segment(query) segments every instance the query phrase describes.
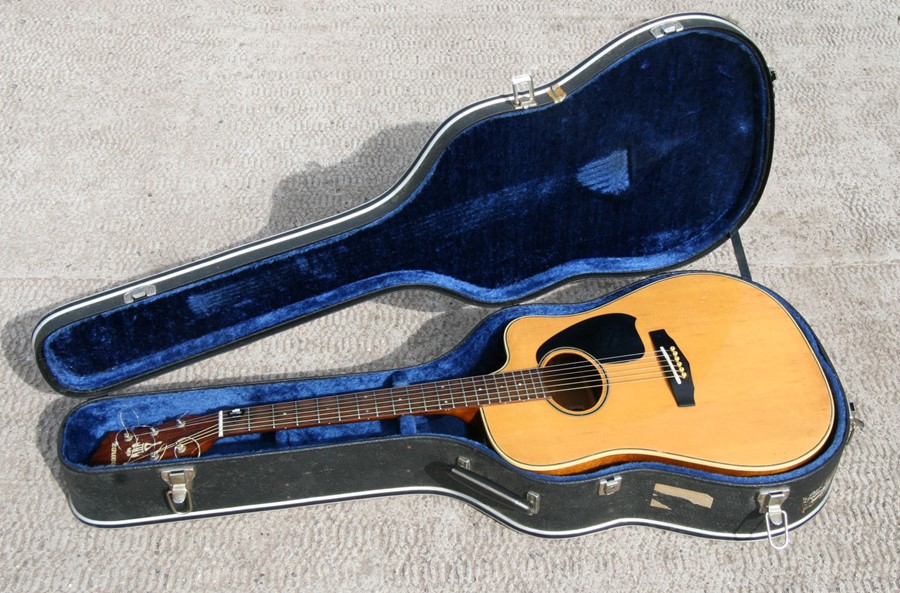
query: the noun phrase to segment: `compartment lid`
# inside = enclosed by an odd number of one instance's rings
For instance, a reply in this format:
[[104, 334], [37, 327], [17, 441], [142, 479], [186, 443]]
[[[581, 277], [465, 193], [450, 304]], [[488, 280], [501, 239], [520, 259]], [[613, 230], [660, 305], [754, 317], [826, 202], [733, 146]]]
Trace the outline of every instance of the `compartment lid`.
[[456, 113], [441, 126], [404, 177], [386, 194], [346, 213], [291, 232], [245, 246], [81, 300], [48, 314], [35, 329], [33, 343], [38, 364], [49, 383], [63, 393], [83, 395], [102, 393], [376, 293], [401, 287], [427, 286], [482, 303], [511, 303], [582, 275], [643, 274], [678, 266], [715, 248], [748, 217], [763, 191], [772, 154], [773, 102], [770, 73], [759, 51], [738, 28], [717, 17], [692, 14], [654, 20], [621, 36], [555, 82], [532, 91], [526, 79], [519, 79], [513, 93], [481, 102]]

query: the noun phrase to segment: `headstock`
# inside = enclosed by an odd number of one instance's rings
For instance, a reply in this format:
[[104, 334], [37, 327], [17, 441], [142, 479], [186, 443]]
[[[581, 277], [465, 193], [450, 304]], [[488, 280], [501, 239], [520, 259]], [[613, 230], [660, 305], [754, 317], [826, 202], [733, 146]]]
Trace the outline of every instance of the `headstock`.
[[112, 466], [151, 461], [182, 458], [196, 458], [204, 454], [219, 437], [218, 430], [219, 423], [215, 416], [186, 416], [155, 426], [139, 426], [106, 433], [89, 461], [92, 466], [108, 465]]

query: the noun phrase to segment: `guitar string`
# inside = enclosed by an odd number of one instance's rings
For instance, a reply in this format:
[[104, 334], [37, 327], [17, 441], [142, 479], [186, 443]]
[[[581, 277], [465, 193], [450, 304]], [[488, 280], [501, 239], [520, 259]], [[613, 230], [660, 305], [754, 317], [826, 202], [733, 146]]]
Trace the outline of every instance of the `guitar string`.
[[[162, 448], [156, 448], [137, 456], [128, 459], [124, 464], [151, 460], [154, 452], [158, 455], [162, 455], [166, 450], [176, 447], [180, 443], [190, 447], [190, 441], [196, 441], [198, 454], [200, 450], [199, 444], [205, 440], [218, 437], [218, 419], [216, 414], [214, 419], [207, 420], [213, 424], [188, 437], [183, 437], [172, 443], [164, 443]], [[575, 387], [563, 385], [561, 389], [557, 387], [550, 394], [542, 395], [546, 392], [536, 392], [529, 400], [534, 401], [549, 398], [556, 394], [586, 387], [602, 387], [605, 383], [601, 381], [593, 385], [582, 382], [569, 384]], [[251, 421], [245, 433], [243, 429], [245, 423], [241, 423], [241, 431], [226, 436], [235, 436], [263, 432], [273, 424], [270, 420], [261, 421]], [[361, 418], [342, 420], [339, 414], [322, 421], [317, 420], [317, 426], [366, 421], [366, 418]], [[667, 378], [664, 376], [634, 380], [626, 382], [640, 382]], [[516, 402], [522, 400], [510, 400], [505, 402], [499, 402], [483, 405], [502, 405]], [[388, 419], [405, 415], [402, 413], [381, 418]], [[303, 427], [294, 425], [274, 430], [284, 430], [296, 427]], [[542, 393], [541, 397], [533, 397], [538, 393]], [[199, 455], [189, 455], [189, 457], [199, 457]]]
[[[247, 424], [245, 413], [262, 413], [269, 417], [275, 412], [290, 416], [296, 413], [295, 406], [312, 406], [317, 401], [326, 401], [330, 402], [339, 398], [351, 398], [360, 404], [360, 398], [366, 398], [378, 407], [394, 407], [404, 400], [414, 398], [425, 405], [439, 404], [445, 388], [452, 400], [461, 397], [466, 403], [470, 398], [478, 400], [478, 393], [461, 384], [467, 379], [482, 381], [490, 393], [491, 389], [483, 382], [493, 379], [496, 387], [501, 387], [511, 392], [517, 387], [506, 380], [515, 375], [520, 387], [526, 382], [536, 383], [540, 381], [546, 389], [549, 382], [568, 378], [597, 377], [596, 367], [587, 360], [578, 362], [500, 373], [405, 386], [339, 394], [292, 401], [233, 408], [242, 412], [239, 418], [225, 418], [226, 422], [233, 420], [235, 425]], [[606, 371], [605, 376], [609, 384], [620, 384], [628, 382], [626, 378], [638, 377], [660, 371], [659, 365], [651, 365]], [[158, 431], [179, 430], [218, 421], [218, 411], [196, 417], [177, 426], [157, 428]], [[586, 375], [577, 375], [583, 368], [592, 371]], [[408, 398], [398, 397], [398, 391], [405, 391]], [[482, 403], [476, 401], [474, 406], [488, 405], [492, 402]], [[335, 400], [335, 406], [346, 405]], [[465, 403], [456, 407], [472, 407]], [[670, 374], [662, 378], [673, 378]], [[455, 396], [454, 391], [463, 393]], [[567, 371], [561, 373], [557, 369]], [[418, 393], [408, 393], [412, 390]]]
[[[193, 441], [197, 442], [197, 451], [200, 452], [199, 443], [218, 436], [218, 419], [215, 418], [210, 426], [188, 437], [183, 437], [172, 443], [167, 443], [160, 449], [154, 449], [136, 457], [129, 458], [128, 462], [137, 462], [150, 459], [153, 452], [161, 456], [167, 449], [174, 447], [180, 443], [187, 446]], [[538, 391], [526, 395], [526, 399], [534, 400], [548, 398], [561, 392], [588, 387], [601, 387], [606, 383], [602, 380], [594, 383], [581, 381], [576, 383], [562, 383], [553, 385], [552, 390], [546, 390], [550, 393]], [[272, 422], [268, 418], [264, 420], [251, 421], [245, 433], [241, 419], [233, 419], [235, 425], [240, 425], [240, 431], [234, 434], [245, 434], [264, 431], [272, 426]], [[318, 413], [315, 424], [326, 425], [347, 422], [363, 421], [367, 419], [360, 417], [342, 421], [341, 414], [326, 416], [323, 420]], [[665, 374], [657, 377], [627, 381], [635, 382], [664, 379]], [[505, 402], [494, 402], [500, 405], [504, 403], [514, 403], [522, 400], [509, 400]], [[285, 429], [298, 426], [297, 425], [283, 426], [279, 429]], [[400, 416], [404, 413], [398, 413], [389, 417]], [[308, 422], [314, 422], [311, 415]], [[595, 372], [590, 377], [598, 377]], [[538, 393], [541, 397], [535, 397]]]
[[[265, 417], [247, 422], [236, 418], [231, 427], [226, 425], [225, 430], [229, 431], [234, 430], [233, 434], [243, 434], [251, 432], [259, 432], [266, 429], [285, 429], [297, 427], [319, 426], [379, 419], [387, 419], [409, 414], [428, 412], [436, 413], [469, 407], [481, 407], [493, 405], [503, 405], [550, 398], [560, 393], [594, 387], [601, 387], [606, 383], [599, 381], [593, 384], [585, 382], [579, 382], [555, 386], [552, 391], [536, 391], [527, 394], [518, 399], [513, 396], [509, 399], [472, 405], [451, 405], [446, 408], [434, 407], [409, 411], [402, 409], [389, 413], [374, 415], [362, 415], [362, 409], [359, 414], [354, 412], [340, 413], [335, 409], [321, 409], [317, 412], [307, 411], [297, 414], [288, 411], [281, 416], [295, 421], [280, 426], [277, 418], [266, 412]], [[628, 382], [638, 382], [661, 379], [660, 377], [633, 380]], [[299, 417], [301, 422], [295, 422]]]
[[[387, 387], [365, 391], [326, 395], [315, 398], [304, 399], [295, 401], [301, 402], [338, 397], [365, 396], [369, 395], [380, 398], [384, 393], [393, 397], [398, 389], [405, 389], [438, 388], [445, 384], [464, 381], [468, 379], [480, 380], [484, 381], [490, 379], [506, 381], [512, 375], [536, 372], [541, 374], [544, 379], [548, 370], [558, 370], [587, 368], [594, 369], [594, 365], [590, 361], [580, 360], [569, 363], [565, 363], [476, 376], [442, 380], [429, 383], [422, 383], [414, 384], [404, 387]], [[625, 369], [614, 368], [606, 370], [606, 375], [612, 384], [618, 378], [633, 374], [639, 374], [659, 369], [653, 361], [666, 361], [660, 354], [653, 356], [647, 356], [633, 361], [634, 363], [649, 364], [643, 367], [630, 366]], [[178, 426], [171, 428], [176, 430], [205, 423], [211, 420], [218, 420], [218, 411], [195, 417]], [[601, 359], [605, 361], [634, 357], [628, 354]], [[280, 402], [273, 405], [293, 406], [294, 400], [286, 402]], [[260, 410], [273, 404], [259, 404]], [[257, 406], [247, 406], [252, 410]], [[530, 377], [524, 377], [529, 380], [534, 380]], [[233, 409], [241, 409], [239, 405]], [[452, 390], [452, 386], [447, 387]]]
[[[439, 404], [445, 387], [452, 400], [461, 396], [466, 403], [469, 399], [467, 393], [477, 400], [478, 394], [461, 384], [467, 379], [486, 381], [493, 378], [496, 386], [500, 388], [500, 380], [504, 383], [503, 388], [512, 391], [516, 387], [506, 380], [516, 374], [520, 388], [526, 382], [542, 381], [545, 389], [550, 381], [568, 378], [580, 378], [575, 372], [584, 369], [592, 371], [586, 377], [597, 376], [596, 367], [588, 361], [582, 361], [524, 370], [447, 380], [431, 383], [415, 384], [404, 387], [385, 388], [361, 392], [352, 392], [306, 399], [234, 408], [243, 412], [239, 418], [224, 418], [236, 425], [246, 424], [246, 413], [262, 413], [269, 417], [280, 411], [284, 415], [296, 415], [295, 406], [311, 406], [318, 400], [320, 409], [322, 401], [327, 401], [326, 406], [333, 400], [335, 406], [347, 405], [336, 400], [340, 398], [351, 398], [357, 402], [362, 398], [366, 398], [378, 407], [394, 408], [405, 399], [397, 394], [401, 389], [424, 405]], [[606, 379], [609, 384], [628, 383], [627, 379], [661, 371], [659, 367], [652, 364], [648, 366], [632, 367], [606, 372]], [[160, 427], [156, 431], [179, 430], [218, 421], [218, 411], [195, 417], [179, 425], [171, 427]], [[663, 378], [672, 378], [668, 370], [665, 370]], [[492, 402], [482, 403], [476, 401], [474, 406], [488, 405]], [[452, 393], [460, 390], [465, 392], [458, 396]], [[456, 407], [472, 407], [465, 403]], [[560, 368], [570, 372], [556, 372]], [[447, 383], [456, 383], [455, 388]], [[410, 390], [419, 392], [413, 395]]]

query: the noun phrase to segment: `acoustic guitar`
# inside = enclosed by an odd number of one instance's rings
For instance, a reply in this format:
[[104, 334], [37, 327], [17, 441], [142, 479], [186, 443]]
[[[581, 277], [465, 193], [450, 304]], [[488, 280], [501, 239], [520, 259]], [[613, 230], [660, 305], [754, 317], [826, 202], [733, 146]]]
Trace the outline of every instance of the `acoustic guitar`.
[[93, 465], [119, 465], [204, 455], [216, 441], [237, 435], [426, 414], [452, 414], [470, 422], [480, 413], [491, 447], [513, 466], [541, 473], [570, 474], [625, 461], [654, 460], [735, 475], [775, 474], [803, 464], [824, 447], [832, 430], [835, 413], [830, 387], [810, 343], [786, 309], [768, 293], [738, 278], [712, 273], [690, 273], [653, 280], [591, 311], [565, 316], [524, 316], [511, 321], [505, 329], [506, 363], [492, 374], [277, 403], [218, 410], [202, 415], [186, 415], [156, 426], [135, 427], [106, 433], [89, 462]]

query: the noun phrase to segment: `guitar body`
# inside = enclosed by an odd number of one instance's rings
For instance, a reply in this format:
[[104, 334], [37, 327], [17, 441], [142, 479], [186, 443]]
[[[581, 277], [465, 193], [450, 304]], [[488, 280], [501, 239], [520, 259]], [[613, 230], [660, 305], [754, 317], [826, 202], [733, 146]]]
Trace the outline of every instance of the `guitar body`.
[[[567, 474], [617, 462], [635, 460], [657, 460], [738, 475], [768, 474], [788, 470], [807, 461], [824, 446], [832, 430], [835, 414], [832, 393], [813, 350], [789, 313], [770, 294], [736, 278], [714, 274], [691, 274], [672, 277], [648, 284], [592, 311], [570, 316], [522, 317], [508, 324], [505, 335], [508, 358], [502, 372], [548, 364], [558, 352], [566, 362], [580, 356], [595, 365], [596, 378], [579, 409], [567, 409], [569, 402], [552, 399], [483, 407], [482, 414], [492, 446], [509, 462], [521, 468], [537, 472]], [[668, 367], [650, 341], [650, 332], [664, 329], [690, 364], [690, 379], [694, 387], [694, 405], [679, 406], [673, 394], [672, 381], [661, 377]], [[633, 334], [610, 341], [591, 336], [589, 331], [570, 331], [580, 326], [590, 329], [591, 320], [601, 332], [604, 318], [613, 319], [618, 331], [625, 316], [634, 318]], [[640, 344], [641, 352], [603, 352], [620, 344]], [[556, 337], [569, 331], [576, 343], [558, 346]]]

